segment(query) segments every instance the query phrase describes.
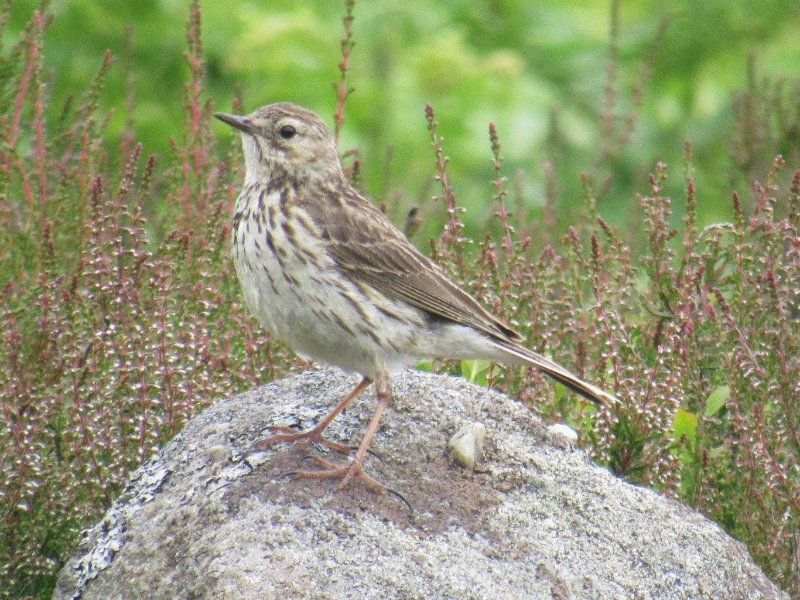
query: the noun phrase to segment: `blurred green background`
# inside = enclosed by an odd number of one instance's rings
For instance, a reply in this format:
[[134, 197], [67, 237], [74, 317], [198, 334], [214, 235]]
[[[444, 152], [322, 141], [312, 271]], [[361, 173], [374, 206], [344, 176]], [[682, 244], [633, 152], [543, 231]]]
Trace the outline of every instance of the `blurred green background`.
[[[800, 4], [795, 0], [679, 0], [668, 3], [640, 1], [591, 3], [559, 0], [512, 0], [431, 2], [427, 0], [363, 0], [355, 6], [354, 40], [349, 81], [354, 90], [347, 103], [341, 150], [360, 149], [363, 191], [386, 203], [399, 222], [410, 205], [427, 205], [434, 192], [434, 161], [423, 113], [425, 102], [434, 105], [450, 160], [449, 173], [460, 203], [467, 206], [468, 233], [474, 235], [492, 213], [493, 174], [487, 128], [490, 120], [497, 124], [516, 201], [535, 218], [549, 190], [557, 199], [559, 226], [562, 231], [582, 202], [580, 172], [590, 173], [600, 213], [617, 226], [629, 224], [637, 193], [648, 193], [647, 176], [658, 160], [671, 166], [666, 193], [676, 199], [683, 197], [683, 141], [693, 141], [701, 224], [729, 218], [731, 190], [739, 189], [745, 197], [748, 183], [734, 167], [733, 93], [747, 88], [749, 56], [756, 66], [751, 85], [761, 85], [763, 76], [778, 80], [800, 72]], [[52, 119], [69, 96], [80, 92], [98, 69], [106, 47], [118, 58], [101, 101], [113, 112], [112, 131], [118, 135], [130, 123], [147, 153], [169, 153], [169, 139], [181, 131], [186, 40], [185, 27], [189, 9], [187, 0], [136, 1], [54, 0], [49, 5], [55, 17], [46, 36], [46, 66], [52, 70]], [[344, 2], [247, 1], [207, 0], [202, 3], [208, 93], [217, 110], [229, 110], [235, 94], [241, 95], [246, 113], [271, 101], [291, 100], [313, 109], [333, 124]], [[38, 2], [14, 0], [10, 34], [18, 34]], [[235, 137], [221, 124], [214, 125], [225, 148]], [[778, 139], [762, 156], [787, 151]], [[610, 128], [627, 142], [608, 146]], [[553, 174], [549, 189], [544, 165], [550, 162]], [[125, 105], [129, 99], [136, 101], [131, 115]], [[619, 57], [609, 71], [611, 53]], [[625, 124], [633, 114], [633, 128]]]

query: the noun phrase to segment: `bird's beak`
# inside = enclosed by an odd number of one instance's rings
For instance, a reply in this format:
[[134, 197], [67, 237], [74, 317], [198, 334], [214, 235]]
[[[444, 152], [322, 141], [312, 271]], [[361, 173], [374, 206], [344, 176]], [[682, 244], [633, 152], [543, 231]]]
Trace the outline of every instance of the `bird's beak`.
[[235, 128], [247, 133], [252, 133], [252, 124], [246, 116], [242, 116], [224, 113], [214, 113], [215, 117], [225, 123]]

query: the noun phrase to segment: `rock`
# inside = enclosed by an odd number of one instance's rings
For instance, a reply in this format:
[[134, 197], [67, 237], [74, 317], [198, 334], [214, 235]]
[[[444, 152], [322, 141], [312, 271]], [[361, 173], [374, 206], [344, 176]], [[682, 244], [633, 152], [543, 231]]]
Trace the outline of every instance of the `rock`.
[[[366, 465], [367, 471], [406, 499], [413, 511], [393, 493], [381, 495], [357, 483], [337, 492], [332, 481], [291, 478], [286, 473], [315, 466], [307, 457], [322, 450], [283, 446], [257, 453], [249, 450], [272, 423], [309, 428], [358, 382], [358, 376], [328, 370], [310, 371], [217, 403], [202, 413], [133, 476], [128, 487], [98, 525], [86, 532], [77, 553], [61, 571], [54, 599], [187, 598], [493, 598], [787, 598], [760, 571], [740, 544], [699, 514], [651, 490], [627, 484], [591, 463], [580, 449], [553, 446], [543, 424], [524, 405], [456, 378], [406, 371], [393, 378], [394, 401], [384, 418]], [[473, 473], [451, 463], [446, 450], [447, 440], [460, 428], [476, 421], [487, 427], [481, 470]], [[328, 427], [332, 439], [357, 444], [376, 401], [369, 391]]]
[[562, 423], [559, 423], [548, 426], [547, 431], [551, 435], [551, 440], [559, 447], [565, 447], [576, 443], [578, 439], [578, 433], [573, 429], [567, 425]]
[[469, 423], [460, 428], [448, 441], [448, 448], [452, 456], [456, 463], [470, 470], [474, 470], [476, 463], [483, 458], [483, 446], [485, 441], [486, 429], [482, 423]]

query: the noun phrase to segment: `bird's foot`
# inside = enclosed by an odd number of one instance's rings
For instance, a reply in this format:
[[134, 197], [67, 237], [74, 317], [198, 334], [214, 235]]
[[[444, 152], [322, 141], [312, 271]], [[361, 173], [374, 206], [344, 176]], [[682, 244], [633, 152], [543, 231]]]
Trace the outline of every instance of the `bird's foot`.
[[323, 479], [342, 478], [336, 487], [341, 490], [354, 478], [358, 479], [377, 492], [384, 493], [388, 490], [381, 483], [364, 472], [361, 466], [361, 461], [357, 460], [353, 460], [345, 465], [338, 465], [321, 457], [315, 456], [314, 460], [324, 467], [324, 469], [315, 471], [307, 470], [297, 471], [286, 473], [285, 476], [292, 476], [304, 478]]
[[268, 429], [279, 433], [256, 442], [255, 447], [260, 450], [265, 449], [273, 445], [284, 442], [299, 443], [303, 447], [307, 447], [309, 444], [314, 443], [324, 446], [330, 449], [343, 454], [349, 454], [356, 448], [350, 446], [338, 443], [326, 438], [322, 434], [322, 429], [314, 428], [307, 431], [298, 431], [290, 427], [284, 426], [272, 426]]

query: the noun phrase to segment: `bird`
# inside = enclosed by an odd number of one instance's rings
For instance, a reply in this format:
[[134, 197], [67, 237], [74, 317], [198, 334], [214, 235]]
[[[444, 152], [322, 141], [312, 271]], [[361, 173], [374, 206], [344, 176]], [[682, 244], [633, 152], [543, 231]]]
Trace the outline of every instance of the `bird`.
[[[614, 395], [582, 379], [560, 365], [522, 345], [523, 336], [487, 311], [443, 269], [417, 249], [380, 209], [354, 187], [344, 173], [333, 134], [319, 115], [294, 103], [283, 102], [266, 105], [245, 116], [219, 112], [213, 116], [240, 132], [246, 175], [234, 206], [231, 239], [232, 256], [246, 305], [272, 337], [287, 344], [301, 356], [360, 374], [363, 379], [315, 427], [302, 432], [287, 426], [271, 426], [272, 435], [255, 444], [260, 450], [284, 442], [322, 445], [348, 456], [343, 464], [318, 457], [321, 468], [294, 472], [295, 477], [338, 478], [340, 489], [356, 478], [378, 492], [386, 488], [364, 470], [363, 464], [384, 413], [392, 399], [390, 375], [425, 358], [462, 359], [485, 359], [496, 363], [531, 366], [597, 404], [607, 407], [620, 402]], [[377, 403], [354, 457], [351, 447], [327, 439], [322, 432], [351, 402], [374, 383]]]

